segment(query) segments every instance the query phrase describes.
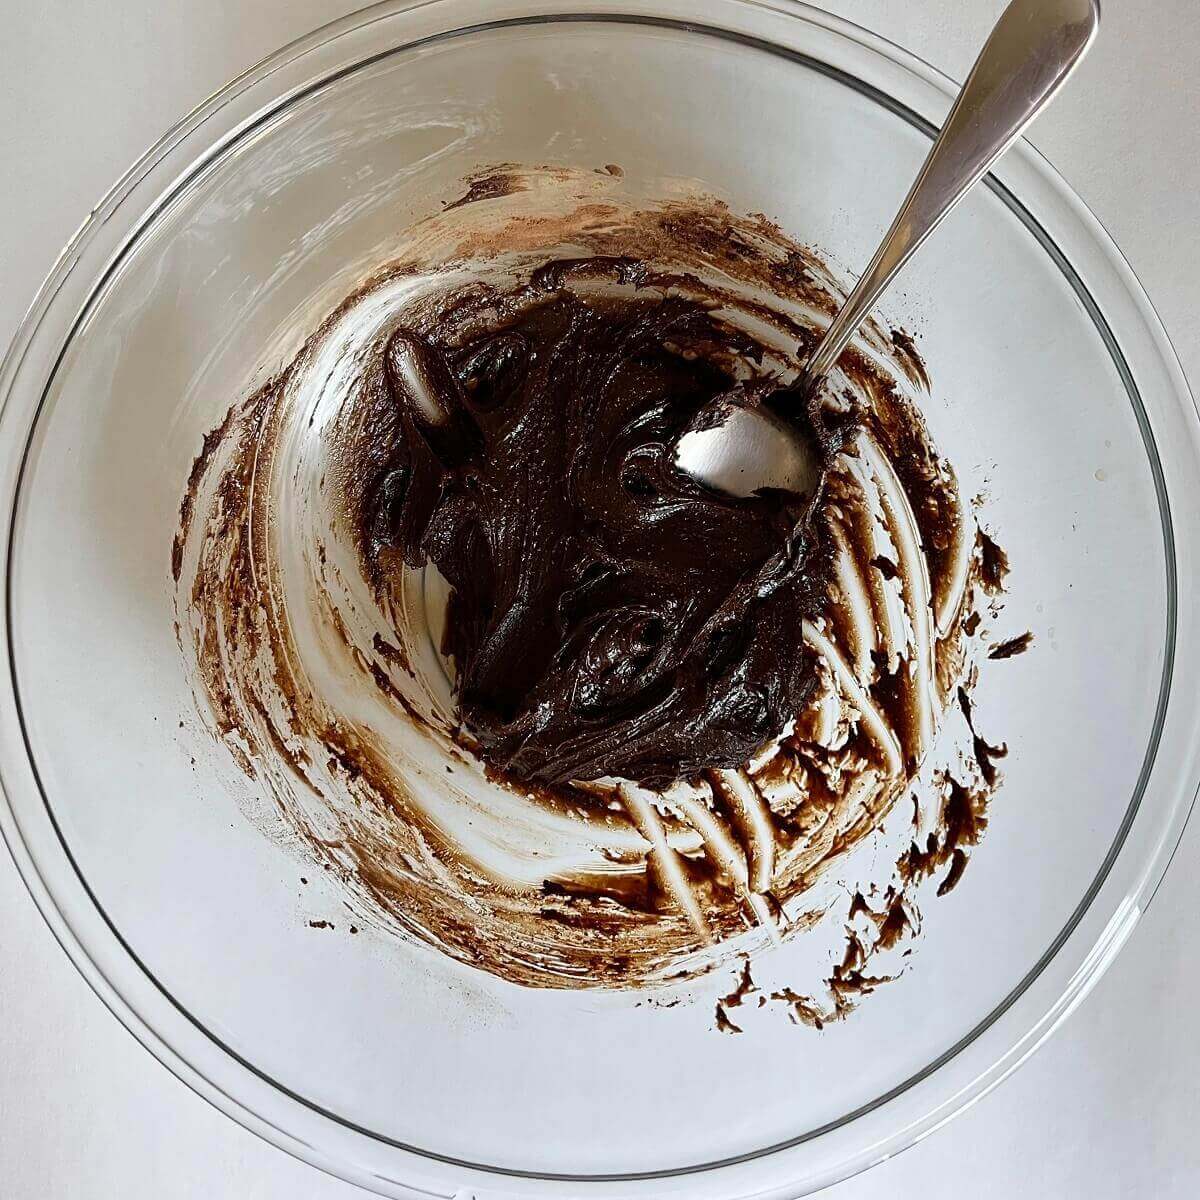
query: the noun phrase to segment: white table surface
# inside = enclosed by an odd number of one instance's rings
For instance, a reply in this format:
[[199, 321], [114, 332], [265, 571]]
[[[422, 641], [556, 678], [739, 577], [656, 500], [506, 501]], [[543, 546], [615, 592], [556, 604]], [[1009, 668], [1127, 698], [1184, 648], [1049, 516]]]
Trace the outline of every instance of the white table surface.
[[[1194, 998], [1200, 990], [1200, 913], [1190, 885], [1200, 869], [1200, 819], [1193, 822], [1152, 907], [1122, 955], [1075, 1015], [1026, 1066], [966, 1114], [910, 1151], [826, 1193], [833, 1200], [1045, 1197], [1162, 1200], [1200, 1196], [1200, 1029]], [[350, 1200], [365, 1193], [315, 1171], [245, 1132], [174, 1079], [120, 1027], [85, 985], [44, 926], [7, 856], [0, 849], [0, 1196], [10, 1200], [214, 1200]], [[117, 175], [174, 120], [233, 75], [282, 43], [357, 6], [348, 0], [5, 0], [0, 46], [0, 342], [6, 342], [58, 249]], [[1033, 138], [1105, 223], [1143, 279], [1193, 380], [1200, 383], [1200, 324], [1195, 320], [1200, 268], [1200, 4], [1195, 0], [1107, 0], [1100, 43]], [[961, 79], [1003, 0], [826, 0], [826, 6], [892, 38]]]

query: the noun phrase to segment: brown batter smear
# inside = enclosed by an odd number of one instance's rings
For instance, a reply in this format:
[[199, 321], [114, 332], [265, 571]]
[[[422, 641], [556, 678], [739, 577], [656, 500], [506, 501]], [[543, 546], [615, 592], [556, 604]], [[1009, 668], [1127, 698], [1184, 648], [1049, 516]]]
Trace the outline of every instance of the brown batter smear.
[[467, 179], [468, 189], [461, 197], [446, 204], [445, 209], [447, 211], [472, 203], [506, 196], [522, 189], [522, 172], [512, 165], [508, 167], [491, 167]]
[[718, 1030], [731, 1033], [739, 1033], [743, 1031], [729, 1018], [729, 1009], [741, 1007], [749, 996], [759, 991], [752, 978], [750, 959], [744, 961], [737, 983], [732, 991], [717, 1001], [715, 1012], [715, 1022]]
[[972, 748], [977, 767], [986, 785], [993, 790], [998, 783], [1000, 776], [995, 761], [1006, 757], [1009, 749], [1004, 744], [992, 745], [979, 735], [975, 727], [974, 713], [969, 693], [965, 686], [959, 686], [958, 691], [959, 703], [972, 738]]
[[1010, 569], [1007, 554], [990, 535], [980, 529], [978, 534], [980, 551], [980, 583], [987, 593], [994, 596], [1003, 591], [1006, 578]]
[[[638, 988], [685, 977], [820, 924], [829, 869], [882, 829], [913, 782], [967, 671], [964, 622], [974, 619], [976, 590], [1002, 587], [1007, 558], [976, 526], [919, 413], [928, 376], [910, 340], [869, 324], [802, 428], [822, 454], [818, 494], [738, 502], [696, 493], [669, 472], [666, 440], [718, 392], [752, 404], [791, 376], [842, 295], [831, 269], [762, 216], [743, 217], [693, 189], [635, 195], [619, 173], [507, 167], [473, 177], [462, 199], [404, 233], [397, 257], [326, 318], [284, 372], [231, 411], [204, 442], [187, 484], [171, 559], [180, 641], [214, 732], [273, 805], [272, 831], [341, 879], [356, 923], [401, 934], [510, 981], [530, 986]], [[952, 888], [986, 823], [982, 788], [945, 785], [935, 835], [898, 853], [892, 894], [857, 913], [853, 942], [828, 980], [832, 1002], [783, 998], [806, 1024], [838, 1017], [885, 980], [868, 963], [913, 934], [916, 883], [944, 866]], [[663, 419], [638, 427], [637, 392]], [[562, 405], [586, 395], [572, 428]]]
[[1023, 653], [1032, 645], [1034, 637], [1031, 631], [1023, 633], [1004, 640], [996, 644], [989, 649], [987, 657], [992, 660], [1001, 660], [1010, 658]]

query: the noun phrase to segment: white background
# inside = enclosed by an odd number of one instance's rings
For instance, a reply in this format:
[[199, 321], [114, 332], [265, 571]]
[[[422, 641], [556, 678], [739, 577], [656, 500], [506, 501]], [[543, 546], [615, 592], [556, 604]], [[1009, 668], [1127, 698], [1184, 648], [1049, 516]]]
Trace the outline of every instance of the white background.
[[[1194, 950], [1200, 919], [1191, 883], [1200, 870], [1200, 818], [1191, 827], [1149, 913], [1115, 965], [1063, 1030], [1010, 1080], [947, 1128], [891, 1162], [826, 1193], [833, 1200], [1050, 1197], [1175, 1199], [1200, 1195], [1200, 957]], [[0, 1195], [7, 1200], [213, 1200], [351, 1200], [364, 1194], [299, 1163], [240, 1129], [171, 1077], [113, 1019], [81, 980], [44, 927], [7, 856], [0, 850]], [[282, 43], [356, 7], [336, 0], [4, 0], [0, 55], [0, 344], [6, 342], [59, 248], [118, 174], [174, 121], [233, 75]], [[1196, 319], [1200, 257], [1200, 4], [1195, 0], [1107, 0], [1100, 44], [1032, 137], [1113, 233], [1153, 298], [1193, 382], [1200, 383], [1200, 326]], [[961, 79], [1003, 0], [826, 0], [826, 6], [895, 40]]]

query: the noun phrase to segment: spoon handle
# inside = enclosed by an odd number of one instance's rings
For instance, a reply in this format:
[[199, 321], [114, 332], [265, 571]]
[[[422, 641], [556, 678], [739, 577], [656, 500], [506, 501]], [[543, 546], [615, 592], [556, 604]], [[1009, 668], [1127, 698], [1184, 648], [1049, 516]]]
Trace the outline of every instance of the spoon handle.
[[1098, 0], [1012, 0], [991, 33], [928, 155], [900, 211], [872, 261], [834, 319], [804, 370], [800, 387], [807, 392], [824, 378], [890, 281], [947, 214], [1016, 139], [1060, 89], [1089, 48], [1097, 32], [1100, 14]]

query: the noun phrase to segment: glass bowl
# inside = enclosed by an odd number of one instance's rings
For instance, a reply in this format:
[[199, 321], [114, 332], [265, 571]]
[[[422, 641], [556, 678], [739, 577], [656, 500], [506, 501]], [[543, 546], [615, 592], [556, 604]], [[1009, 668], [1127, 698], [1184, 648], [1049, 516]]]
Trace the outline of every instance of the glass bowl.
[[934, 380], [929, 425], [1013, 559], [1002, 632], [1033, 632], [1032, 650], [985, 673], [977, 695], [981, 723], [1011, 747], [989, 831], [959, 889], [930, 909], [910, 971], [823, 1034], [776, 1021], [748, 1023], [743, 1037], [715, 1035], [705, 1002], [662, 1008], [600, 993], [523, 990], [397, 940], [310, 929], [310, 919], [342, 923], [339, 893], [248, 822], [246, 784], [197, 720], [173, 625], [170, 548], [184, 482], [203, 437], [233, 401], [282, 366], [322, 315], [388, 254], [398, 230], [458, 195], [467, 172], [495, 162], [560, 163], [698, 180], [744, 212], [764, 212], [850, 271], [866, 262], [949, 106], [954, 86], [924, 63], [871, 35], [801, 4], [744, 0], [592, 0], [579, 10], [537, 0], [443, 0], [376, 5], [288, 46], [226, 87], [177, 126], [116, 185], [64, 251], [18, 332], [0, 377], [0, 478], [6, 571], [0, 704], [1, 826], [21, 873], [61, 944], [111, 1010], [173, 1072], [235, 1119], [303, 1159], [388, 1196], [793, 1197], [821, 1188], [914, 1143], [998, 1082], [1042, 1041], [1095, 983], [1146, 907], [1178, 841], [1200, 777], [1195, 691], [1200, 629], [1195, 608], [1178, 604], [1198, 587], [1200, 424], [1177, 361], [1144, 292], [1096, 220], [1030, 146], [1019, 144], [920, 254], [884, 311], [916, 334]]

